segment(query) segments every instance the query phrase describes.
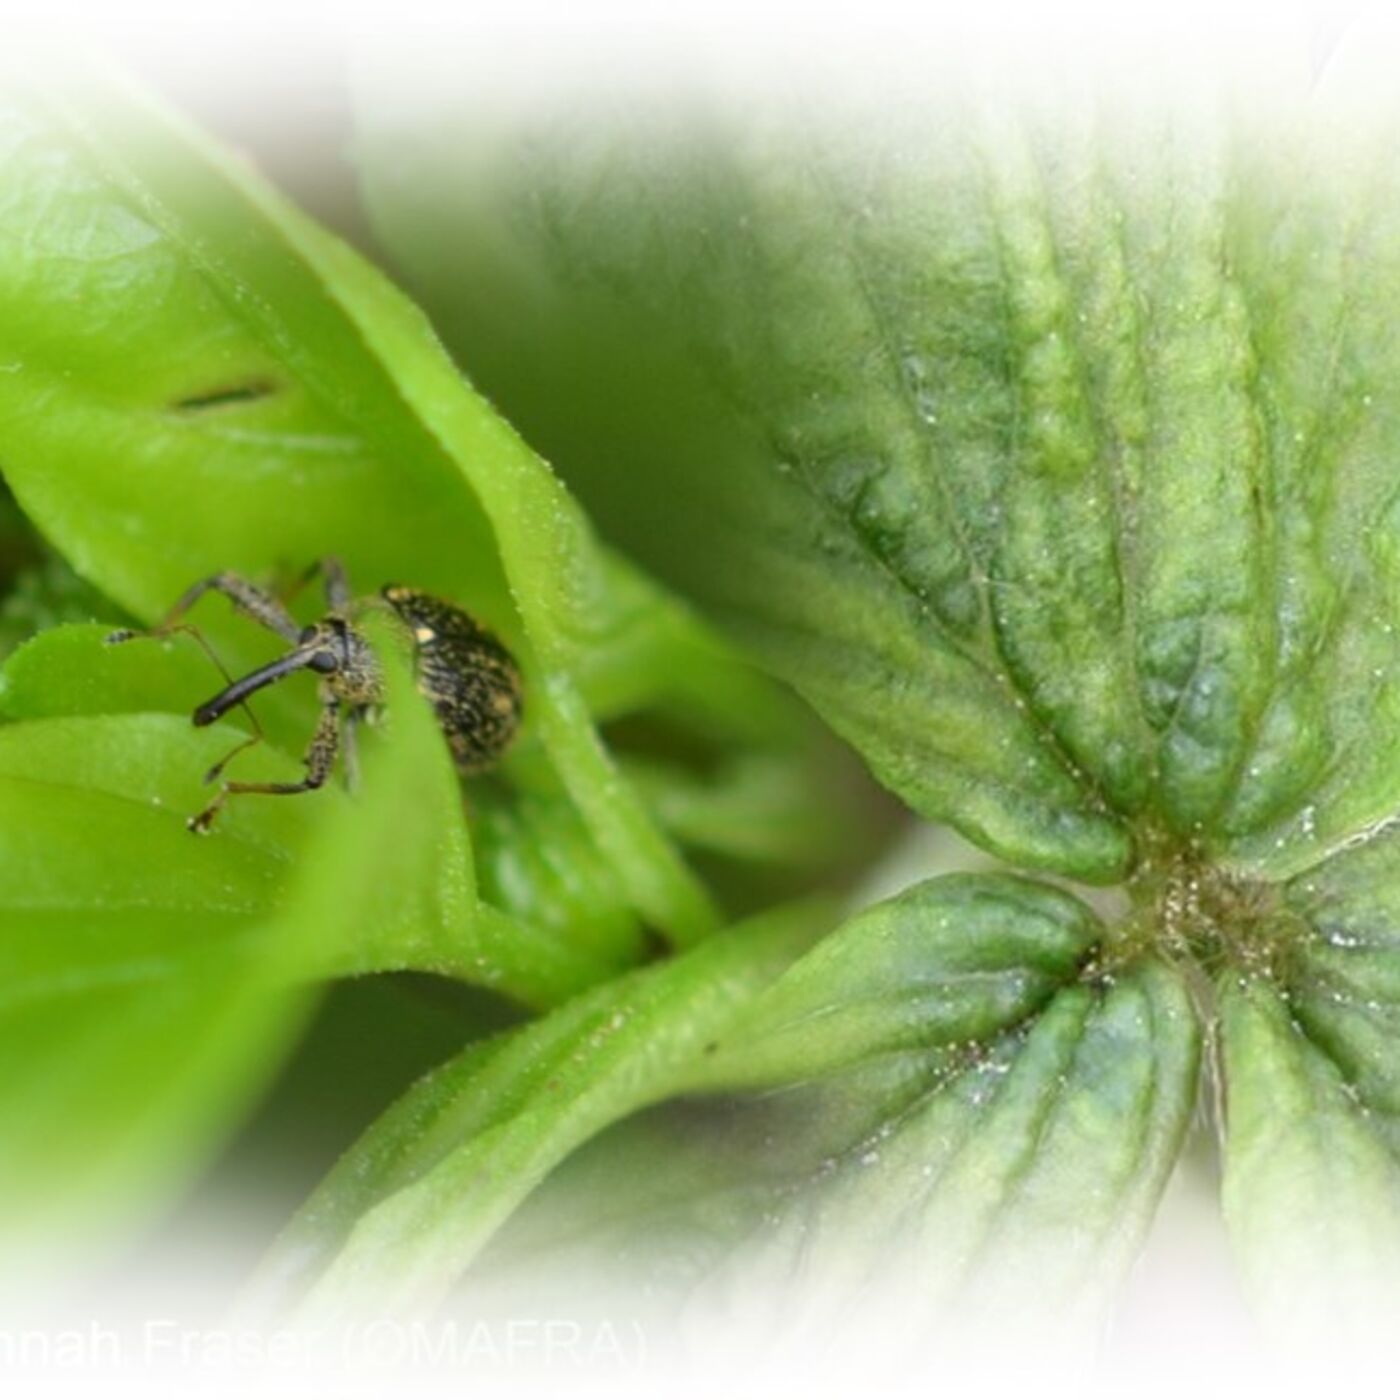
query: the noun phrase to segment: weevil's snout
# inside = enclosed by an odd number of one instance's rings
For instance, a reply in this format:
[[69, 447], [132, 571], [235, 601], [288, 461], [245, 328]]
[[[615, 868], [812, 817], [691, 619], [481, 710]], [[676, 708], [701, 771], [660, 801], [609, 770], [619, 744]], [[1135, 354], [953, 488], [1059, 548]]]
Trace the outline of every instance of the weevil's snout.
[[291, 652], [235, 681], [218, 694], [198, 707], [191, 716], [196, 727], [204, 727], [217, 721], [231, 709], [239, 705], [255, 692], [295, 671], [308, 667], [324, 673], [336, 668], [335, 658], [320, 650], [302, 649]]
[[226, 691], [201, 705], [193, 712], [192, 721], [195, 727], [206, 727], [218, 721], [228, 710], [238, 703], [237, 701], [225, 701]]

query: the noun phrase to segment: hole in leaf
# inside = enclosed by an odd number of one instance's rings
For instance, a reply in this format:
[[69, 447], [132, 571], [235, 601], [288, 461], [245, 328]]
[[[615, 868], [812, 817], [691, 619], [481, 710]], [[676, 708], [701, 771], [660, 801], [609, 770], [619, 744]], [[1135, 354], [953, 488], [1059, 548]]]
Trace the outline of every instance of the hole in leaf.
[[256, 378], [237, 383], [216, 387], [189, 395], [175, 401], [172, 406], [176, 411], [189, 413], [205, 411], [259, 400], [275, 394], [279, 387], [275, 381], [269, 378]]

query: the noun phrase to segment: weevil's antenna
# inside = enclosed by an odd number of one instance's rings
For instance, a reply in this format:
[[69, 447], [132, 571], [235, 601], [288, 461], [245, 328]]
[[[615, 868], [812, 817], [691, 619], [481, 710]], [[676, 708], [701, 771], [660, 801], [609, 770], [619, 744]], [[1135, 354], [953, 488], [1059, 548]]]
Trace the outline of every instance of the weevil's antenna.
[[319, 671], [334, 669], [334, 664], [328, 667], [317, 659], [326, 656], [325, 650], [314, 647], [297, 649], [233, 682], [217, 695], [198, 707], [193, 713], [193, 722], [199, 728], [214, 723], [230, 709], [243, 704], [248, 696], [287, 675], [304, 668], [311, 667]]

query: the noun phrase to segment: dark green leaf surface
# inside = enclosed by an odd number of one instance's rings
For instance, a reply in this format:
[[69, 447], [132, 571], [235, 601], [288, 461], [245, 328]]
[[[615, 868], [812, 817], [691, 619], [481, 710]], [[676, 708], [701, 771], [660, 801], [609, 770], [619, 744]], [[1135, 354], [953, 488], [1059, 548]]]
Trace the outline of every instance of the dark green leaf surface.
[[[1060, 1325], [1070, 1326], [1076, 1313], [1095, 1321], [1133, 1258], [1180, 1146], [1195, 1096], [1197, 1036], [1194, 1014], [1177, 976], [1153, 966], [1099, 995], [1084, 987], [1061, 991], [1020, 1031], [990, 1039], [983, 1055], [928, 1066], [921, 1089], [887, 1072], [883, 1121], [862, 1137], [806, 1164], [805, 1190], [779, 1192], [750, 1224], [756, 1259], [745, 1262], [783, 1298], [789, 1325], [814, 1344], [855, 1308], [871, 1321], [900, 1319], [911, 1329], [964, 1315], [998, 1327], [1017, 1315], [1033, 1326], [1049, 1289]], [[860, 1092], [858, 1076], [834, 1095]], [[783, 1290], [794, 1287], [801, 1301], [797, 1308]]]
[[1100, 923], [1082, 903], [1046, 886], [1002, 876], [951, 876], [921, 884], [858, 915], [801, 962], [752, 1007], [711, 1054], [699, 1079], [725, 1085], [779, 1083], [820, 1076], [881, 1056], [939, 1045], [974, 1045], [1035, 1012], [1061, 984], [1072, 980], [1104, 932]]
[[1291, 1017], [1332, 1060], [1371, 1117], [1371, 1127], [1400, 1150], [1400, 928], [1400, 862], [1396, 856], [1397, 834], [1391, 831], [1338, 856], [1314, 872], [1297, 877], [1289, 887], [1291, 911], [1305, 922], [1311, 934], [1294, 951], [1286, 970], [1285, 988]]
[[1064, 989], [1018, 1031], [991, 1036], [979, 1056], [937, 1047], [867, 1060], [787, 1088], [686, 1100], [619, 1126], [567, 1163], [500, 1233], [461, 1299], [463, 1309], [507, 1316], [527, 1302], [565, 1308], [599, 1297], [605, 1315], [640, 1315], [660, 1332], [679, 1315], [709, 1354], [790, 1358], [810, 1354], [867, 1365], [872, 1344], [893, 1368], [962, 1351], [979, 1335], [1000, 1349], [1027, 1343], [1031, 1355], [1092, 1345], [1150, 1220], [1191, 1113], [1199, 1047], [1194, 1015], [1174, 974], [1154, 966], [1108, 992]]
[[100, 616], [113, 616], [116, 610], [77, 576], [67, 564], [56, 556], [48, 555], [20, 572], [0, 599], [0, 660], [4, 660], [15, 648], [44, 630], [68, 623], [87, 622]]
[[1380, 204], [1395, 147], [1380, 116], [1360, 135], [1332, 111], [1344, 75], [1316, 96], [1285, 84], [1271, 117], [1290, 142], [1271, 145], [1220, 105], [1153, 95], [1105, 108], [1088, 92], [1018, 105], [976, 100], [946, 71], [864, 105], [837, 86], [817, 111], [758, 101], [742, 111], [699, 99], [690, 125], [658, 120], [641, 99], [597, 97], [590, 122], [545, 96], [478, 106], [465, 54], [447, 54], [406, 95], [391, 57], [363, 55], [361, 160], [376, 225], [487, 385], [563, 465], [616, 535], [703, 598], [861, 750], [877, 774], [912, 805], [1010, 859], [1097, 881], [1120, 875], [1146, 829], [1201, 836], [1217, 858], [1272, 876], [1302, 869], [1400, 805], [1394, 709], [1400, 650], [1387, 601], [1396, 594], [1391, 465], [1400, 446], [1389, 286], [1395, 285], [1393, 203]]

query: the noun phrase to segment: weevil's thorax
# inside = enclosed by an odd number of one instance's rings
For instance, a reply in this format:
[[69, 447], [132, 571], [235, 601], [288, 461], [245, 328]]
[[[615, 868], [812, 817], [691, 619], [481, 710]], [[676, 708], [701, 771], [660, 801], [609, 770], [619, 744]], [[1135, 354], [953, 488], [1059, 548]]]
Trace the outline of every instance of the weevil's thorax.
[[381, 595], [403, 623], [413, 642], [417, 687], [432, 704], [460, 772], [471, 773], [485, 770], [500, 757], [516, 733], [522, 713], [521, 681], [514, 659], [500, 640], [467, 613], [444, 600], [411, 588], [394, 585], [384, 587]]
[[337, 660], [336, 669], [325, 676], [321, 684], [326, 693], [355, 708], [381, 704], [385, 697], [382, 668], [373, 648], [362, 632], [347, 618], [338, 613], [330, 613], [302, 635], [314, 645], [331, 652]]

